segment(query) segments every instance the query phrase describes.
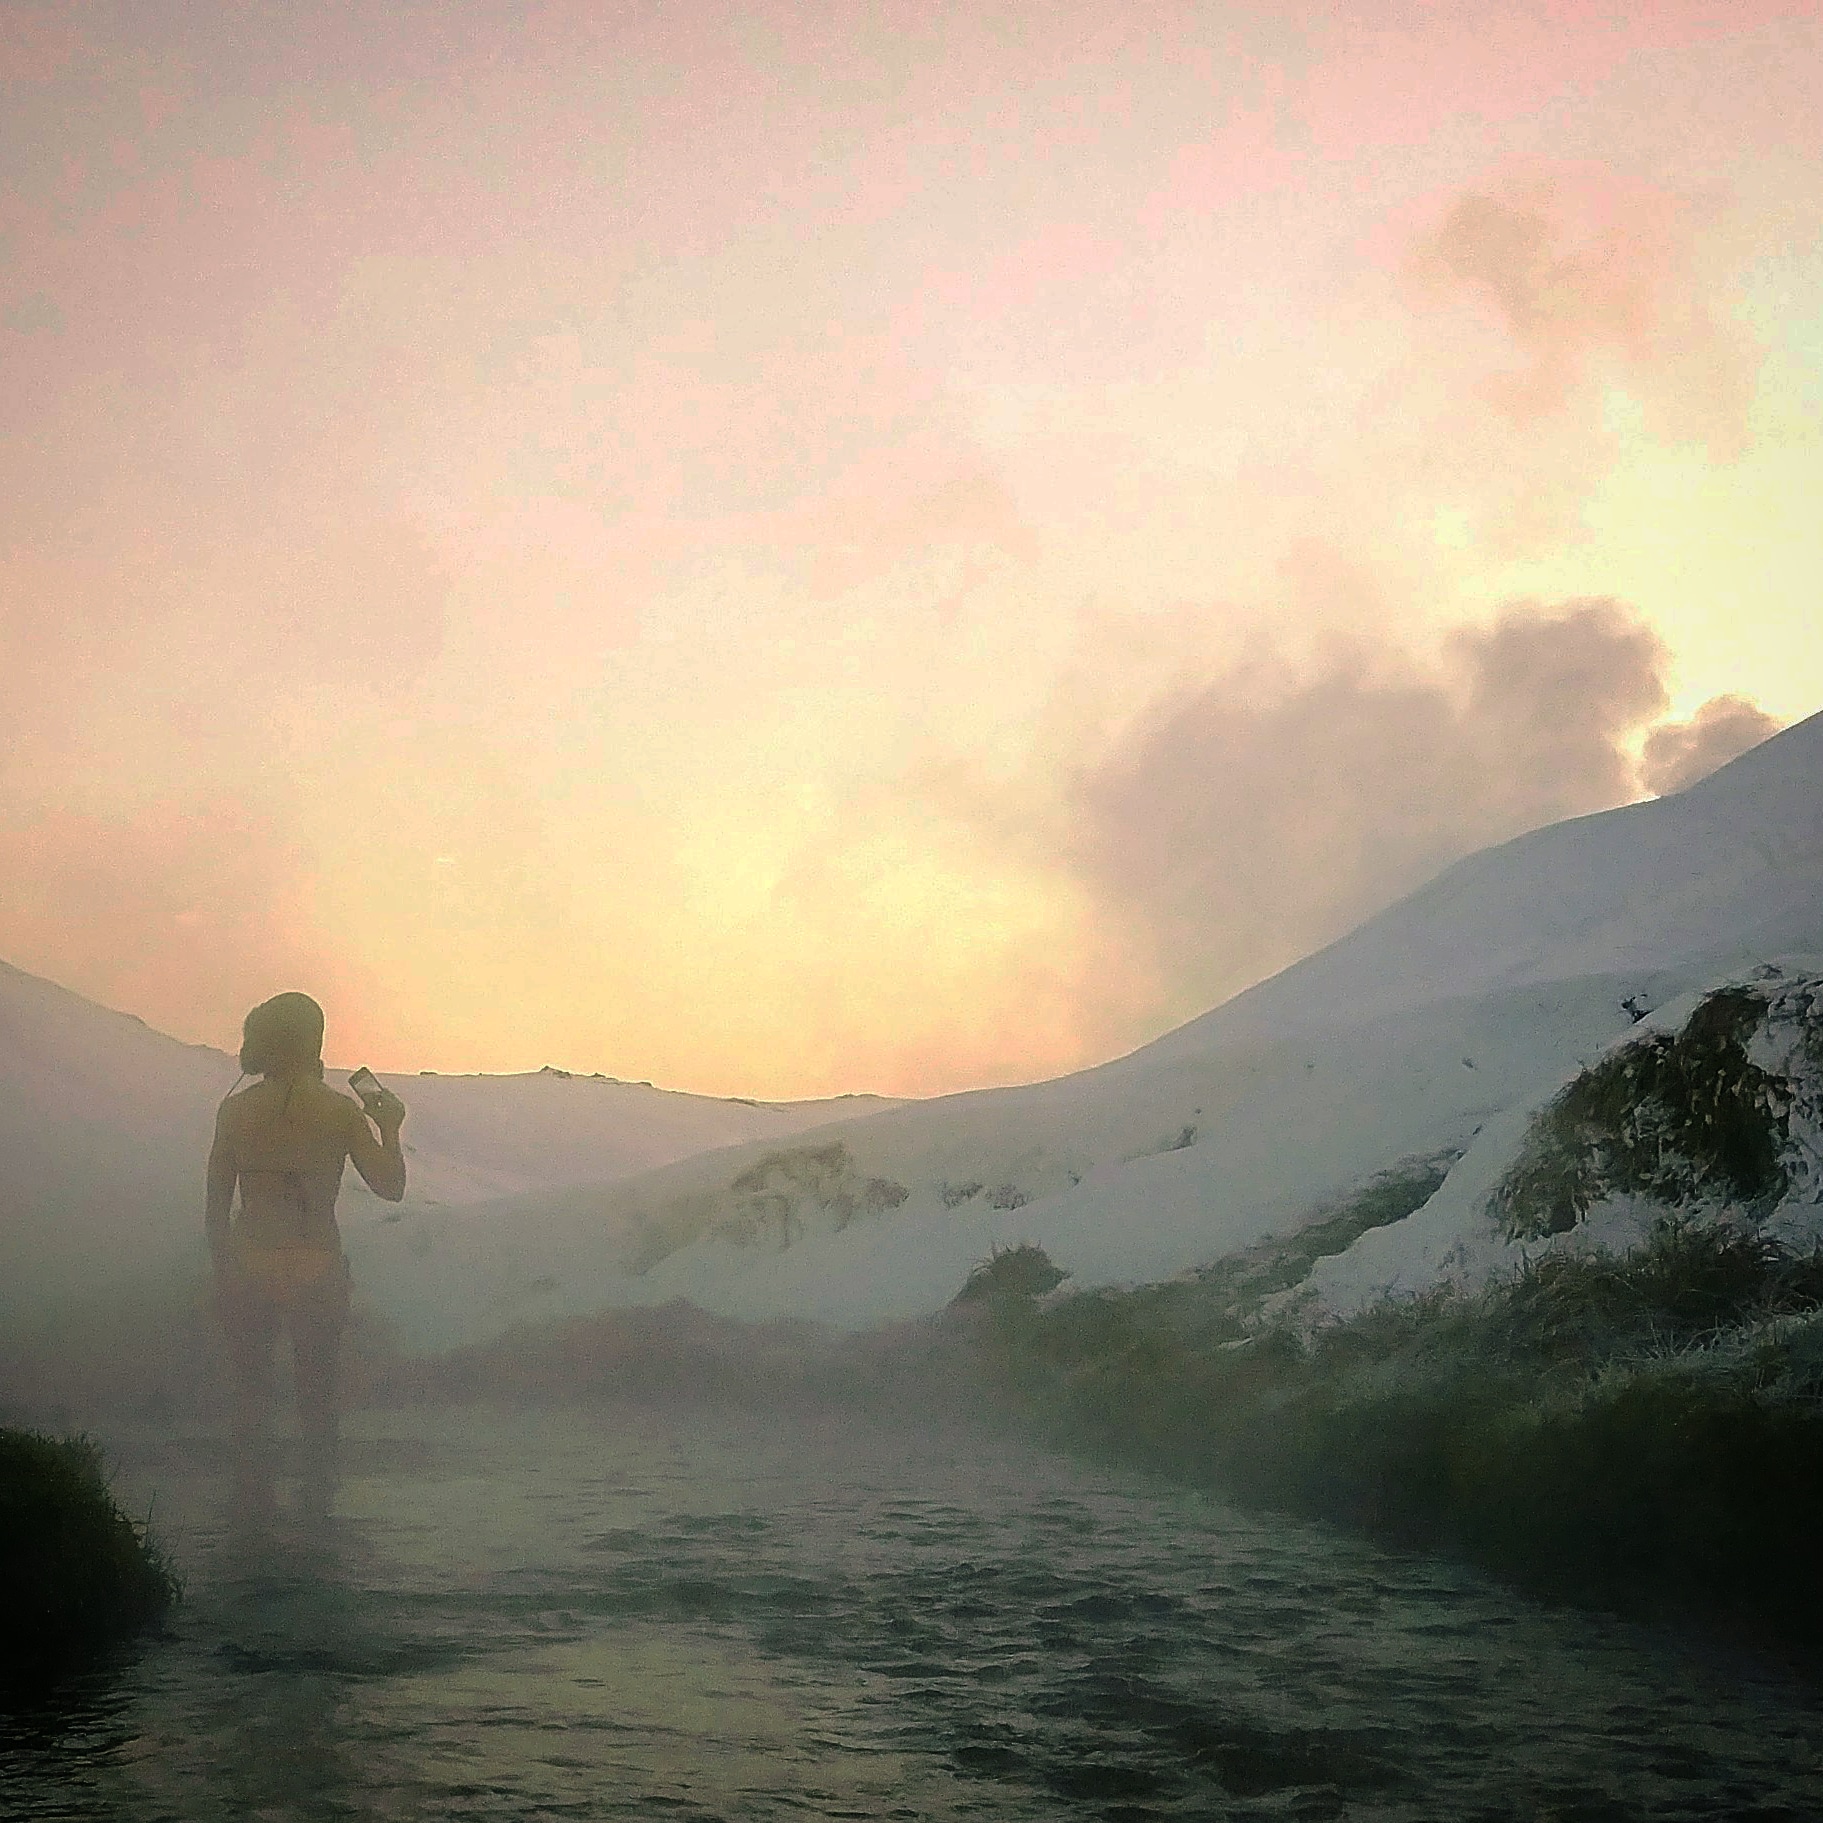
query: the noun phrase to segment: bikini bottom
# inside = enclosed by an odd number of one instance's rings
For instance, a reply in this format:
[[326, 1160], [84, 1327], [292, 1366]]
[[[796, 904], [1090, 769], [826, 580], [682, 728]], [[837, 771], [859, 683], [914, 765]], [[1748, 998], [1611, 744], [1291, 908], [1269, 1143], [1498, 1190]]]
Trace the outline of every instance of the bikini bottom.
[[223, 1319], [231, 1331], [246, 1328], [270, 1331], [281, 1319], [293, 1327], [327, 1328], [339, 1331], [347, 1316], [352, 1281], [346, 1257], [338, 1250], [320, 1248], [232, 1246], [229, 1253], [228, 1271], [218, 1279], [217, 1304]]

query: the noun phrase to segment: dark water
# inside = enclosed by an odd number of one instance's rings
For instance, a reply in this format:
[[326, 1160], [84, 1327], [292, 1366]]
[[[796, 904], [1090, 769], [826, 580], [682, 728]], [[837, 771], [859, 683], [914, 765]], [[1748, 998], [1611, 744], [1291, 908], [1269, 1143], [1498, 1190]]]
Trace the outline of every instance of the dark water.
[[337, 1519], [321, 1538], [293, 1529], [258, 1551], [222, 1530], [223, 1483], [203, 1450], [127, 1453], [118, 1490], [156, 1508], [190, 1588], [170, 1627], [102, 1686], [0, 1736], [0, 1817], [114, 1819], [497, 1818], [1805, 1818], [1823, 1816], [1823, 1699], [1767, 1664], [1585, 1614], [1544, 1610], [1456, 1569], [1009, 1446], [799, 1419], [376, 1414], [356, 1425]]

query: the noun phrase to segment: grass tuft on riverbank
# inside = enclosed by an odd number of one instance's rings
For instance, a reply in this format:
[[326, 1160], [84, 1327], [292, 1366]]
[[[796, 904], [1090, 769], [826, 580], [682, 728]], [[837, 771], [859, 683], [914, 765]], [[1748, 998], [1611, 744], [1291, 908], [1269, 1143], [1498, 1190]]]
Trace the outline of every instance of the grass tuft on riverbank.
[[175, 1577], [147, 1533], [118, 1507], [110, 1491], [100, 1447], [87, 1437], [56, 1438], [33, 1431], [0, 1428], [0, 1694], [25, 1697], [92, 1659], [160, 1615], [178, 1595]]
[[1476, 1295], [1445, 1292], [1381, 1307], [1309, 1335], [1272, 1323], [1237, 1339], [1222, 1284], [1089, 1292], [1049, 1300], [1001, 1298], [977, 1341], [999, 1379], [1054, 1439], [1347, 1522], [1398, 1540], [1457, 1551], [1529, 1587], [1637, 1610], [1670, 1607], [1740, 1614], [1792, 1639], [1814, 1639], [1823, 1623], [1823, 1559], [1815, 1550], [1816, 1515], [1823, 1510], [1823, 1256], [1794, 1257], [1747, 1229], [1669, 1221], [1630, 1256], [1554, 1254]]

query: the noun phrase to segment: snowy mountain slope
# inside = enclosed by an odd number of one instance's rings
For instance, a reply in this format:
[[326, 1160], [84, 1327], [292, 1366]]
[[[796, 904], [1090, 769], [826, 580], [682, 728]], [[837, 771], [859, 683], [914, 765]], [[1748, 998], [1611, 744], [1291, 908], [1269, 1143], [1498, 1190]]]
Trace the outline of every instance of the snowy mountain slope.
[[[412, 1184], [410, 1200], [423, 1205], [458, 1204], [576, 1184], [609, 1182], [703, 1152], [759, 1139], [769, 1140], [897, 1105], [884, 1097], [853, 1095], [815, 1101], [776, 1103], [700, 1096], [597, 1076], [547, 1070], [515, 1075], [421, 1075], [384, 1078], [408, 1102]], [[365, 1186], [351, 1173], [347, 1195], [368, 1200]], [[330, 1080], [345, 1087], [346, 1072], [330, 1071]]]
[[164, 1255], [178, 1230], [200, 1227], [201, 1163], [207, 1152], [216, 1103], [233, 1079], [233, 1065], [221, 1053], [181, 1043], [28, 974], [0, 965], [0, 1298], [0, 1305], [28, 1301], [48, 1289], [103, 1283], [143, 1269]]
[[1620, 999], [1668, 986], [1657, 977], [1629, 975], [1440, 1003], [1314, 1039], [1308, 1033], [1114, 1076], [1102, 1073], [915, 1104], [771, 1146], [700, 1156], [613, 1187], [344, 1225], [358, 1281], [416, 1348], [484, 1338], [507, 1323], [682, 1296], [722, 1313], [744, 1317], [807, 1316], [854, 1328], [940, 1309], [994, 1244], [1036, 1239], [1081, 1285], [1167, 1276], [1281, 1229], [1396, 1159], [1465, 1146], [1499, 1109], [1544, 1096], [1630, 1024]]
[[[1128, 1057], [1056, 1082], [949, 1097], [870, 1117], [843, 1128], [841, 1161], [775, 1160], [753, 1147], [556, 1202], [534, 1198], [350, 1239], [374, 1292], [422, 1342], [469, 1337], [506, 1321], [678, 1294], [733, 1315], [806, 1314], [855, 1325], [939, 1308], [995, 1242], [1036, 1239], [1083, 1284], [1161, 1277], [1251, 1243], [1407, 1154], [1473, 1144], [1477, 1130], [1539, 1104], [1632, 1024], [1623, 1004], [1657, 1006], [1750, 959], [1823, 946], [1823, 717], [1812, 717], [1682, 794], [1551, 827], [1470, 858], [1334, 945]], [[870, 1182], [892, 1187], [872, 1210], [857, 1195]]]
[[[232, 1056], [209, 1047], [184, 1044], [49, 982], [0, 963], [0, 1303], [131, 1274], [194, 1252], [200, 1244], [200, 1185], [216, 1107], [239, 1073]], [[390, 1078], [411, 1109], [406, 1131], [412, 1175], [407, 1208], [437, 1206], [627, 1176], [703, 1150], [789, 1135], [804, 1127], [894, 1105], [870, 1096], [783, 1105], [724, 1100], [548, 1071], [529, 1075]], [[351, 1172], [345, 1207], [384, 1210]]]
[[1681, 793], [1553, 825], [1468, 857], [1347, 936], [1137, 1052], [1132, 1061], [1193, 1054], [1264, 1032], [1325, 1025], [1506, 985], [1648, 969], [1679, 972], [1692, 980], [1715, 978], [1766, 956], [1823, 948], [1823, 720], [1823, 713], [1794, 725]]

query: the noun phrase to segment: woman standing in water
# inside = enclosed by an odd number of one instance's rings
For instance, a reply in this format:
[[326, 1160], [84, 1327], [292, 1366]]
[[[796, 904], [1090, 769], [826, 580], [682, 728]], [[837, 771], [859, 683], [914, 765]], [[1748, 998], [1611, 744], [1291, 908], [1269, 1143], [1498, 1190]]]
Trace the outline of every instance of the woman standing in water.
[[[323, 1011], [307, 994], [283, 993], [252, 1009], [244, 1023], [240, 1068], [262, 1080], [229, 1094], [219, 1111], [207, 1175], [206, 1230], [215, 1273], [217, 1307], [229, 1340], [235, 1376], [235, 1432], [240, 1503], [255, 1518], [274, 1508], [270, 1433], [274, 1345], [281, 1325], [290, 1331], [299, 1422], [304, 1448], [304, 1500], [307, 1510], [326, 1514], [333, 1492], [338, 1416], [336, 1372], [351, 1283], [334, 1214], [345, 1161], [350, 1159], [376, 1195], [395, 1203], [405, 1195], [406, 1171], [399, 1135], [405, 1105], [383, 1088], [355, 1104], [323, 1082]], [[238, 1217], [232, 1217], [236, 1186], [241, 1196]]]

